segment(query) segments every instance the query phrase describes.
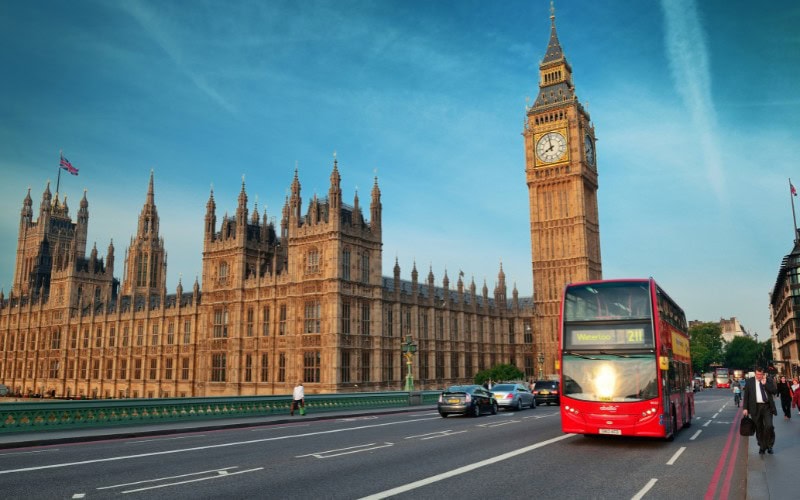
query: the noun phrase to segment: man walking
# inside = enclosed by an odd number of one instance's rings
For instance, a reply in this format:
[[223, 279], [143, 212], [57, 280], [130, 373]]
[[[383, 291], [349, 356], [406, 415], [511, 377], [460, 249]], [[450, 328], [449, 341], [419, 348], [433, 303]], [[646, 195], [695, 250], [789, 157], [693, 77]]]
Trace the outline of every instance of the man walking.
[[291, 406], [290, 415], [294, 415], [294, 410], [300, 408], [300, 414], [303, 415], [304, 413], [304, 389], [303, 385], [302, 380], [298, 380], [297, 386], [294, 387], [293, 392], [293, 400]]
[[745, 382], [743, 405], [743, 415], [748, 415], [753, 419], [756, 429], [756, 436], [759, 447], [759, 454], [762, 455], [766, 452], [772, 455], [775, 438], [772, 415], [777, 413], [773, 395], [778, 391], [773, 377], [765, 377], [764, 369], [760, 367], [755, 370], [755, 377], [749, 379]]

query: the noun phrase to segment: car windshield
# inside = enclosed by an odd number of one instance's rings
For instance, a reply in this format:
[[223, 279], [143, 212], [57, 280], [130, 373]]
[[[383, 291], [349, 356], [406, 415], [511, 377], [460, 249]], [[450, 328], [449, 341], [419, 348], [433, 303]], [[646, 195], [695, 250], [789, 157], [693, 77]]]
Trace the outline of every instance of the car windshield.
[[512, 384], [499, 384], [492, 387], [492, 391], [494, 392], [498, 392], [505, 391], [510, 392], [514, 390], [515, 388], [516, 387]]
[[452, 386], [448, 388], [446, 392], [451, 392], [449, 393], [458, 392], [467, 392], [471, 393], [474, 390], [475, 386]]
[[556, 382], [546, 381], [544, 382], [535, 382], [534, 387], [534, 388], [538, 390], [543, 389], [555, 389], [556, 387]]

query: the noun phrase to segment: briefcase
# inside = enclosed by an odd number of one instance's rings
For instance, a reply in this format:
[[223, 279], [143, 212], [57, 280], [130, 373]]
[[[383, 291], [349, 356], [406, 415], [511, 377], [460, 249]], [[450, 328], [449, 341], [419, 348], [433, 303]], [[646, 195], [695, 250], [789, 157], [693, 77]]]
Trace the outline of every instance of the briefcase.
[[740, 435], [747, 437], [755, 435], [755, 424], [753, 420], [748, 416], [743, 416], [740, 422], [739, 431]]

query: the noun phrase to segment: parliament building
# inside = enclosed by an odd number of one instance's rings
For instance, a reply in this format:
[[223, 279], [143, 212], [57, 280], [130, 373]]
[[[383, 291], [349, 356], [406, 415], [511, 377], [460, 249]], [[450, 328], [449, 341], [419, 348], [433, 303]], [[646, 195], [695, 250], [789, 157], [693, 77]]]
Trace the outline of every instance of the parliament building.
[[74, 219], [65, 198], [45, 187], [36, 213], [30, 189], [22, 201], [13, 287], [7, 297], [0, 293], [0, 382], [16, 393], [72, 397], [137, 398], [287, 394], [300, 379], [311, 392], [402, 390], [406, 371], [402, 348], [409, 338], [416, 346], [413, 368], [416, 389], [437, 389], [451, 384], [471, 382], [477, 372], [501, 363], [514, 364], [530, 379], [555, 375], [560, 295], [565, 283], [601, 278], [595, 132], [588, 113], [575, 96], [571, 68], [562, 52], [551, 10], [551, 31], [547, 50], [539, 68], [539, 95], [527, 110], [524, 129], [525, 177], [529, 192], [534, 298], [520, 298], [515, 287], [509, 292], [501, 264], [491, 293], [485, 281], [480, 289], [460, 273], [453, 284], [446, 272], [438, 282], [431, 269], [421, 280], [415, 264], [405, 278], [396, 259], [392, 276], [382, 276], [382, 202], [377, 177], [372, 186], [368, 207], [361, 205], [357, 193], [350, 204], [344, 203], [337, 161], [333, 160], [327, 197], [302, 201], [299, 175], [296, 171], [277, 227], [255, 208], [251, 214], [244, 181], [233, 214], [218, 220], [214, 192], [210, 192], [203, 221], [202, 280], [169, 291], [166, 287], [167, 256], [156, 210], [154, 176], [151, 172], [136, 232], [127, 245], [119, 279], [115, 275], [115, 249], [113, 241], [102, 258], [95, 245], [86, 256], [89, 206], [85, 191]]

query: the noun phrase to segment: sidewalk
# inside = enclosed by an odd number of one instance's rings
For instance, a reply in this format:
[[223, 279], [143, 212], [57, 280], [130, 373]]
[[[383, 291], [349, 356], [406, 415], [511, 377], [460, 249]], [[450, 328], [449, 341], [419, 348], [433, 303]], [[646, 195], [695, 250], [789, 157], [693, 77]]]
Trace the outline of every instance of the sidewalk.
[[748, 442], [747, 475], [747, 500], [781, 499], [794, 498], [798, 493], [797, 475], [800, 470], [800, 416], [794, 408], [791, 420], [785, 420], [782, 413], [778, 402], [779, 415], [773, 418], [776, 435], [773, 455], [759, 455], [757, 442], [755, 436], [749, 437]]
[[160, 424], [151, 424], [97, 427], [84, 429], [74, 428], [60, 430], [7, 433], [0, 434], [0, 449], [18, 448], [78, 442], [185, 433], [213, 430], [239, 428], [297, 422], [361, 417], [385, 414], [435, 411], [436, 405], [421, 405], [405, 407], [377, 409], [330, 411], [291, 416], [288, 414], [257, 417], [209, 419], [210, 420], [165, 422]]

